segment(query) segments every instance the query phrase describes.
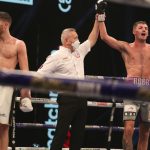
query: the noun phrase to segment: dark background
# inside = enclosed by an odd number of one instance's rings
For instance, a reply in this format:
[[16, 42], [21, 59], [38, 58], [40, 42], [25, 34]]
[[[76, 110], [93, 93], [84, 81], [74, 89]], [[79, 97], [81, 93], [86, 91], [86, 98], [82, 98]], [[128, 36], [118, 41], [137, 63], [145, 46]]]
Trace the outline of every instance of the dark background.
[[[95, 14], [94, 7], [96, 0], [72, 0], [71, 5], [72, 5], [71, 9], [69, 13], [64, 13], [59, 10], [58, 7], [59, 0], [34, 0], [34, 5], [32, 6], [12, 4], [8, 3], [0, 2], [0, 10], [9, 12], [13, 19], [13, 23], [11, 27], [11, 34], [20, 39], [24, 40], [27, 46], [28, 57], [30, 70], [36, 71], [39, 67], [45, 60], [52, 50], [58, 49], [60, 42], [60, 34], [63, 29], [68, 27], [72, 27], [76, 28], [81, 42], [86, 40], [93, 26]], [[141, 7], [137, 6], [132, 6], [109, 2], [108, 7], [106, 11], [106, 23], [107, 29], [109, 34], [115, 38], [129, 42], [133, 42], [132, 26], [135, 21], [144, 20], [150, 25], [150, 8]], [[88, 75], [114, 76], [126, 76], [125, 68], [120, 53], [112, 49], [99, 39], [94, 47], [90, 53], [86, 56], [85, 61], [85, 73]], [[31, 146], [34, 144], [38, 144], [41, 146], [46, 146], [47, 130], [45, 129], [16, 129], [16, 146]], [[31, 113], [25, 114], [20, 111], [17, 105], [16, 120], [19, 122], [26, 122], [43, 123], [43, 120], [46, 120], [47, 116], [47, 110], [43, 108], [43, 105], [38, 105], [34, 104], [34, 111]], [[107, 141], [108, 131], [88, 130], [85, 134], [84, 147], [107, 147]], [[109, 121], [111, 109], [97, 108], [89, 108], [87, 124], [104, 125], [109, 125]], [[121, 148], [122, 132], [113, 132], [112, 137], [112, 141], [111, 146], [115, 148]], [[123, 126], [122, 117], [122, 109], [116, 109], [115, 115], [114, 126]], [[137, 134], [135, 134], [134, 139], [135, 147], [137, 140]], [[48, 97], [48, 94], [40, 95], [42, 97]], [[40, 96], [36, 93], [33, 93], [33, 96]], [[27, 140], [24, 136], [30, 137]], [[62, 6], [67, 7], [65, 4]]]

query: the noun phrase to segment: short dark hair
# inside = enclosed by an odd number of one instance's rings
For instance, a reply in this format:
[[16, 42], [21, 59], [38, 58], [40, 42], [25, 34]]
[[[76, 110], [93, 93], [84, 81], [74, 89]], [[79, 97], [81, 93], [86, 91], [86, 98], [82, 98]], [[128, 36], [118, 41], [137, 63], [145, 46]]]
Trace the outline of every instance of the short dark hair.
[[133, 29], [139, 24], [146, 24], [148, 26], [147, 22], [145, 21], [138, 21], [133, 24]]
[[5, 21], [9, 22], [10, 26], [12, 22], [12, 17], [8, 14], [10, 13], [0, 11], [0, 19], [4, 20]]

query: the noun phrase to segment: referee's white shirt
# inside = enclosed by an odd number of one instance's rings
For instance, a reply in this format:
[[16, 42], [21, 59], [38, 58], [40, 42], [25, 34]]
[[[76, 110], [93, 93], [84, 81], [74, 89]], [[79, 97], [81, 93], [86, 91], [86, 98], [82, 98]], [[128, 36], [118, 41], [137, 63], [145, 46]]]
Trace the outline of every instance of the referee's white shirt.
[[52, 54], [48, 56], [46, 60], [42, 66], [38, 69], [38, 73], [50, 76], [50, 77], [54, 77], [71, 78], [80, 78], [80, 79], [84, 78], [84, 59], [87, 53], [91, 50], [90, 42], [91, 41], [87, 40], [81, 44], [80, 45], [78, 49], [73, 52], [71, 52], [71, 50], [62, 46], [60, 46], [59, 50], [58, 50]]

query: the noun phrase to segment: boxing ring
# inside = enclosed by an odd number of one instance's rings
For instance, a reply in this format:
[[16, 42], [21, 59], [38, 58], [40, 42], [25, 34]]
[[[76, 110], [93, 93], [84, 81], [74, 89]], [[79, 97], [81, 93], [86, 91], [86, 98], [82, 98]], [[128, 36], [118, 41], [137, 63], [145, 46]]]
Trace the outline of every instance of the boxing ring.
[[[111, 137], [112, 131], [123, 131], [124, 127], [116, 127], [112, 126], [114, 118], [114, 113], [116, 108], [122, 108], [123, 106], [122, 102], [122, 98], [132, 99], [132, 101], [136, 100], [137, 101], [145, 101], [150, 102], [150, 88], [148, 79], [142, 79], [134, 78], [135, 82], [140, 82], [140, 86], [133, 84], [133, 78], [131, 82], [126, 82], [125, 78], [120, 77], [118, 78], [107, 77], [97, 76], [87, 76], [87, 79], [83, 80], [72, 79], [52, 78], [45, 76], [39, 75], [35, 72], [25, 72], [5, 70], [0, 70], [0, 85], [7, 85], [15, 87], [26, 87], [30, 88], [35, 91], [41, 92], [56, 91], [60, 92], [64, 92], [69, 95], [74, 95], [89, 98], [103, 99], [103, 100], [112, 98], [112, 102], [105, 102], [107, 101], [102, 102], [98, 101], [97, 102], [93, 101], [88, 101], [88, 107], [100, 107], [111, 108], [110, 122], [109, 126], [105, 126], [87, 125], [85, 126], [86, 130], [108, 130], [108, 140], [107, 138], [108, 146], [105, 148], [83, 148], [83, 150], [95, 150], [110, 149]], [[55, 128], [55, 126], [42, 124], [38, 123], [19, 123], [15, 122], [15, 106], [13, 113], [14, 113], [12, 121], [13, 121], [12, 128], [12, 147], [9, 147], [9, 149], [15, 150], [33, 150], [31, 149], [38, 150], [46, 150], [49, 148], [43, 147], [15, 147], [15, 132], [16, 128]], [[45, 104], [45, 103], [52, 104], [58, 104], [50, 99], [42, 98], [32, 98], [32, 103]], [[19, 97], [17, 97], [15, 102], [19, 102]], [[134, 129], [138, 132], [138, 127]], [[147, 86], [144, 86], [144, 81]]]
[[[111, 117], [110, 122], [111, 123], [113, 122], [114, 108], [123, 108], [123, 103], [116, 102], [114, 107], [113, 101], [111, 102], [104, 102], [88, 101], [88, 107], [111, 108], [113, 108], [111, 113]], [[121, 132], [123, 131], [124, 127], [114, 126], [113, 127], [110, 123], [110, 126], [106, 126], [90, 125], [86, 125], [85, 128], [87, 130], [96, 130], [109, 131], [108, 136], [109, 134], [108, 139], [109, 141], [107, 142], [111, 142], [111, 133], [112, 131]], [[36, 123], [18, 123], [12, 122], [15, 123], [15, 126], [13, 126], [13, 130], [14, 132], [16, 127], [17, 128], [40, 128], [38, 129], [45, 128], [54, 128], [57, 126], [44, 124]], [[46, 98], [32, 98], [32, 103], [41, 104], [52, 104], [57, 105], [57, 102], [54, 101], [50, 99]], [[16, 147], [16, 150], [48, 150], [48, 148], [44, 147]], [[106, 150], [106, 148], [82, 148], [82, 150]], [[16, 102], [19, 102], [20, 98], [21, 97], [16, 97]], [[15, 132], [13, 134], [13, 139], [15, 140]], [[12, 144], [15, 144], [15, 141], [13, 141], [12, 140]], [[138, 128], [135, 128], [135, 131], [138, 131]], [[67, 148], [63, 148], [63, 150], [68, 150]], [[12, 150], [12, 148], [9, 148], [9, 150]], [[118, 149], [113, 149], [116, 150]]]

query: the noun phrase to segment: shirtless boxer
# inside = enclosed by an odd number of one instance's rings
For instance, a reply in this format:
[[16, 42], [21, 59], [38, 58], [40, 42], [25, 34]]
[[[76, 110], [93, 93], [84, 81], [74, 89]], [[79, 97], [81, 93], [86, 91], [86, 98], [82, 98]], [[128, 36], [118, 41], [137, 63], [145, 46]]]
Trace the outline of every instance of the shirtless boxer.
[[[135, 38], [136, 39], [132, 42], [134, 43], [129, 43], [122, 41], [116, 39], [108, 35], [104, 21], [105, 21], [105, 11], [106, 5], [107, 5], [105, 1], [99, 0], [97, 3], [97, 10], [99, 14], [98, 18], [100, 26], [100, 35], [101, 39], [105, 42], [111, 47], [119, 51], [124, 61], [127, 72], [127, 77], [130, 78], [138, 77], [139, 79], [138, 80], [145, 78], [150, 79], [150, 68], [149, 70], [150, 62], [150, 44], [147, 44], [146, 42], [148, 35], [148, 26], [146, 22], [144, 21], [139, 21], [134, 23], [133, 28], [133, 34]], [[150, 104], [145, 102], [138, 103], [130, 101], [124, 101], [124, 112], [123, 116], [124, 122], [123, 146], [123, 150], [133, 150], [132, 137], [133, 136], [135, 120], [138, 112], [140, 110], [141, 119], [140, 124], [139, 136], [138, 145], [138, 150], [146, 150], [148, 149], [148, 145], [150, 126]], [[136, 84], [137, 79], [133, 80]]]
[[[15, 69], [17, 64], [19, 63], [19, 66], [21, 70], [25, 70], [25, 71], [29, 70], [28, 65], [27, 53], [26, 46], [24, 42], [10, 35], [9, 29], [11, 25], [12, 20], [10, 15], [8, 13], [4, 12], [0, 12], [0, 69]], [[0, 150], [7, 150], [8, 146], [9, 136], [8, 138], [10, 119], [10, 114], [12, 102], [13, 88], [8, 86], [1, 86], [0, 84]], [[33, 110], [33, 108], [31, 103], [31, 99], [30, 91], [27, 89], [22, 89], [20, 90], [21, 98], [21, 102], [20, 109], [24, 112], [29, 112]]]

